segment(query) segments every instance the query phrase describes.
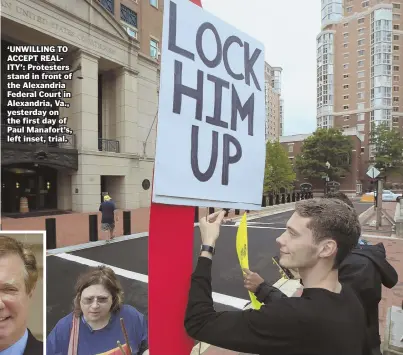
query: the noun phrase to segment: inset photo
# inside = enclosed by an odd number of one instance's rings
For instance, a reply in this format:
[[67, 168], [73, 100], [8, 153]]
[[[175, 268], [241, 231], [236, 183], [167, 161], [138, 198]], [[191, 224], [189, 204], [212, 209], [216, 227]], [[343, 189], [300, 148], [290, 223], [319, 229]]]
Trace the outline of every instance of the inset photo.
[[9, 231], [0, 231], [0, 354], [40, 355], [44, 354], [44, 318], [45, 302], [44, 282], [45, 232]]

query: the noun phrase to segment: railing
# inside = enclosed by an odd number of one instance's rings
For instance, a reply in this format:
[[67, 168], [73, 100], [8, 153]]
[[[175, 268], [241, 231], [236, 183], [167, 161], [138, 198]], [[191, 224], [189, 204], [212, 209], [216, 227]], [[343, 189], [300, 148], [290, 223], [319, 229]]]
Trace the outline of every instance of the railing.
[[120, 152], [120, 147], [119, 142], [118, 140], [104, 139], [98, 139], [98, 150], [100, 151], [104, 151], [118, 153]]

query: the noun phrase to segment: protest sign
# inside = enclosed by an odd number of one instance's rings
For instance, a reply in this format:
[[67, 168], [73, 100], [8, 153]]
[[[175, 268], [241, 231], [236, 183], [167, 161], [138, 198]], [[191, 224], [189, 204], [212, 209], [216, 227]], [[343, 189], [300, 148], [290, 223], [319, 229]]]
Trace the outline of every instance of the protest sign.
[[265, 104], [264, 49], [262, 44], [188, 1], [182, 0], [166, 0], [164, 11], [159, 107], [153, 194], [153, 202], [176, 205], [232, 208], [251, 210], [261, 208], [265, 157]]

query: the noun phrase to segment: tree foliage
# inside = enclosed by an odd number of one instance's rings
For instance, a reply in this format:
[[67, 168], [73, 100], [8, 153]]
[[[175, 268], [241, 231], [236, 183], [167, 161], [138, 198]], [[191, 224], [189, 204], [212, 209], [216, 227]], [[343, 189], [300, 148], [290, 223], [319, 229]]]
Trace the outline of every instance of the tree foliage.
[[[301, 149], [301, 153], [296, 157], [296, 167], [298, 171], [303, 177], [312, 178], [321, 178], [327, 174], [330, 180], [338, 180], [341, 176], [345, 176], [348, 172], [350, 168], [351, 156], [351, 152], [353, 148], [351, 137], [343, 135], [342, 131], [334, 128], [326, 129], [319, 128], [310, 136], [304, 141]], [[330, 163], [330, 167], [325, 166], [328, 161]]]
[[265, 193], [272, 192], [278, 192], [281, 188], [288, 189], [293, 188], [293, 183], [296, 179], [296, 175], [294, 171], [291, 163], [288, 157], [288, 153], [286, 151], [278, 141], [271, 142], [269, 141], [266, 145], [266, 162], [265, 167], [264, 190]]
[[383, 169], [386, 173], [395, 170], [402, 170], [403, 139], [398, 130], [390, 128], [389, 124], [385, 123], [382, 123], [377, 125], [372, 124], [370, 138], [370, 144], [373, 145], [374, 151], [374, 164], [376, 168]]

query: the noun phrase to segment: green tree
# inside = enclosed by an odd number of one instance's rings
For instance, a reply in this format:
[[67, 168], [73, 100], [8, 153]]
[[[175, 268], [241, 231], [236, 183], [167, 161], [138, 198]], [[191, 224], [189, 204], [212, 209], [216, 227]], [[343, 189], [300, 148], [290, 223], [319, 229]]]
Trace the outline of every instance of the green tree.
[[[321, 178], [327, 175], [330, 180], [337, 180], [349, 171], [351, 158], [351, 153], [353, 145], [350, 137], [343, 135], [342, 131], [334, 128], [326, 129], [319, 128], [310, 136], [304, 140], [301, 150], [301, 154], [296, 157], [296, 167], [298, 171], [303, 177], [314, 178]], [[329, 167], [326, 165], [327, 161], [330, 165]]]
[[290, 162], [286, 151], [278, 141], [271, 142], [269, 141], [266, 145], [266, 161], [265, 168], [264, 189], [264, 193], [273, 192], [278, 192], [281, 188], [288, 189], [292, 188], [294, 182], [296, 178], [296, 175]]
[[391, 173], [397, 172], [401, 173], [402, 171], [403, 138], [401, 136], [399, 131], [395, 129], [391, 129], [389, 124], [385, 123], [381, 123], [377, 125], [373, 124], [371, 127], [370, 142], [374, 149], [374, 164], [376, 168], [381, 169], [385, 172], [385, 176]]

